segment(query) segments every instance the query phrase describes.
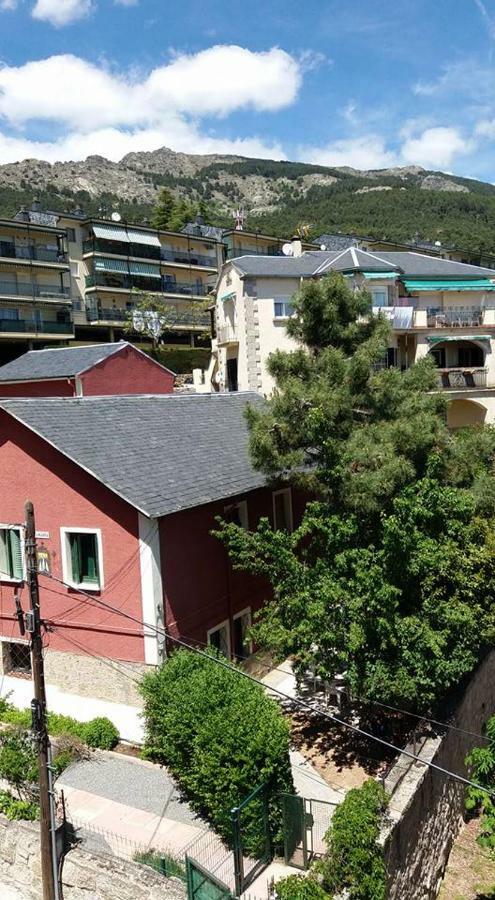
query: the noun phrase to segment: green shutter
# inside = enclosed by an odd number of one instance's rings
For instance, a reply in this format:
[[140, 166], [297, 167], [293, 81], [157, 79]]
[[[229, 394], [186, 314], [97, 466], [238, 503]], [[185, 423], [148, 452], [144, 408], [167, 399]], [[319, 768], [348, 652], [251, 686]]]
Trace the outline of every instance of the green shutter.
[[11, 576], [16, 579], [22, 580], [24, 576], [23, 560], [20, 533], [20, 531], [16, 529], [10, 529], [8, 533], [10, 548]]
[[69, 538], [71, 557], [72, 581], [77, 584], [81, 584], [81, 565], [80, 542], [80, 536], [77, 534], [70, 534]]

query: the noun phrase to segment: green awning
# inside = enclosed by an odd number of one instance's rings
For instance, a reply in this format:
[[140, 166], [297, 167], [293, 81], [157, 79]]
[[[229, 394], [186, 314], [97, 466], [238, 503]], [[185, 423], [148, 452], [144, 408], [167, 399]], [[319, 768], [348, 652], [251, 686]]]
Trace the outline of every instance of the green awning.
[[225, 294], [220, 297], [220, 301], [226, 301], [232, 299], [236, 297], [236, 292], [230, 292]]
[[375, 280], [396, 279], [400, 273], [392, 271], [386, 271], [384, 272], [362, 272], [362, 274], [366, 280]]
[[420, 280], [402, 279], [405, 286], [408, 291], [481, 291], [491, 291], [495, 290], [495, 283], [486, 278], [481, 279], [463, 280], [456, 279], [446, 280]]
[[101, 271], [125, 274], [129, 274], [129, 269], [127, 260], [96, 257], [94, 259], [94, 267], [95, 271]]
[[149, 246], [161, 247], [160, 241], [157, 235], [153, 233], [141, 231], [129, 227], [127, 230], [128, 237], [131, 243]]
[[160, 268], [150, 263], [135, 262], [131, 260], [129, 263], [130, 274], [135, 275], [140, 275], [160, 279], [161, 275]]
[[125, 228], [121, 227], [106, 225], [94, 224], [92, 227], [95, 237], [113, 241], [129, 243], [129, 239]]
[[490, 342], [492, 336], [484, 334], [457, 334], [455, 335], [448, 335], [440, 336], [442, 335], [427, 336], [426, 340], [430, 343], [434, 344], [447, 342], [466, 341]]

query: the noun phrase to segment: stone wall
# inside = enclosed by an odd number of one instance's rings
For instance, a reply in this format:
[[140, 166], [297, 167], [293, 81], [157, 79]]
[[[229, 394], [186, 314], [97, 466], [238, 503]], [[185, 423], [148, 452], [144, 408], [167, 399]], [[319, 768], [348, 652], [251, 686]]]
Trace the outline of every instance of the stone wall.
[[[453, 842], [459, 831], [463, 815], [465, 790], [462, 784], [402, 755], [388, 777], [385, 786], [390, 795], [390, 826], [385, 836], [385, 849], [389, 879], [389, 900], [433, 900], [437, 895]], [[463, 731], [448, 730], [443, 738], [429, 738], [416, 748], [416, 753], [443, 768], [467, 777], [464, 760], [467, 753], [481, 741], [467, 732], [481, 733], [485, 721], [495, 713], [495, 696], [493, 689], [495, 674], [495, 651], [492, 651], [478, 668], [466, 688], [450, 721]]]
[[[177, 879], [167, 879], [146, 868], [131, 862], [104, 856], [97, 856], [76, 847], [69, 852], [64, 862], [63, 873], [63, 900], [185, 900], [186, 892], [184, 885]], [[23, 890], [27, 898], [37, 899], [42, 897], [41, 876], [39, 853], [39, 829], [35, 823], [10, 822], [0, 815], [0, 885], [3, 875], [8, 876], [14, 884]]]

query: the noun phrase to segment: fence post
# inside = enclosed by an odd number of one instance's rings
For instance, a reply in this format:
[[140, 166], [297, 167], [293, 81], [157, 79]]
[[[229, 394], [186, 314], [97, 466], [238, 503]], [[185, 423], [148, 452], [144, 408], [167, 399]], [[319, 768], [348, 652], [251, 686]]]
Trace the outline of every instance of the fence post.
[[240, 828], [240, 809], [236, 807], [231, 810], [232, 834], [232, 839], [234, 866], [235, 890], [236, 896], [240, 897], [243, 892], [243, 883], [244, 879], [243, 866], [243, 855]]

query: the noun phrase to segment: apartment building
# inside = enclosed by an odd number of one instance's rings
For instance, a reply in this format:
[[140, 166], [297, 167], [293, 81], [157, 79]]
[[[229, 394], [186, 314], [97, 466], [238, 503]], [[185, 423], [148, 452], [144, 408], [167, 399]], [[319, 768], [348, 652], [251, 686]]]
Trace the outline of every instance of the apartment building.
[[402, 242], [376, 238], [368, 236], [358, 236], [339, 232], [321, 234], [315, 241], [319, 249], [323, 248], [328, 251], [347, 249], [353, 247], [372, 252], [411, 251], [454, 261], [495, 269], [495, 254], [485, 251], [481, 248], [477, 251], [445, 245], [439, 241], [424, 241], [419, 239]]
[[236, 391], [255, 390], [267, 396], [275, 385], [267, 370], [267, 357], [276, 349], [294, 350], [296, 344], [287, 334], [286, 325], [293, 311], [291, 298], [304, 280], [322, 277], [332, 270], [340, 271], [355, 287], [367, 287], [371, 292], [374, 312], [381, 311], [391, 322], [393, 333], [386, 363], [405, 369], [429, 353], [438, 367], [438, 387], [449, 394], [448, 420], [451, 427], [495, 421], [495, 275], [492, 270], [414, 252], [394, 251], [378, 254], [353, 247], [338, 251], [300, 252], [300, 242], [295, 242], [293, 257], [244, 256], [224, 264], [217, 286], [216, 326], [210, 367], [200, 390]]
[[[249, 255], [276, 256], [283, 256], [283, 247], [290, 242], [287, 238], [280, 238], [256, 232], [250, 232], [240, 228], [223, 231], [222, 238], [224, 250], [224, 262], [240, 256]], [[302, 241], [302, 250], [320, 250], [320, 244], [316, 242]]]
[[70, 274], [66, 232], [54, 217], [34, 213], [32, 221], [27, 215], [15, 220], [0, 219], [0, 351], [5, 359], [36, 346], [41, 346], [75, 337], [71, 303]]

